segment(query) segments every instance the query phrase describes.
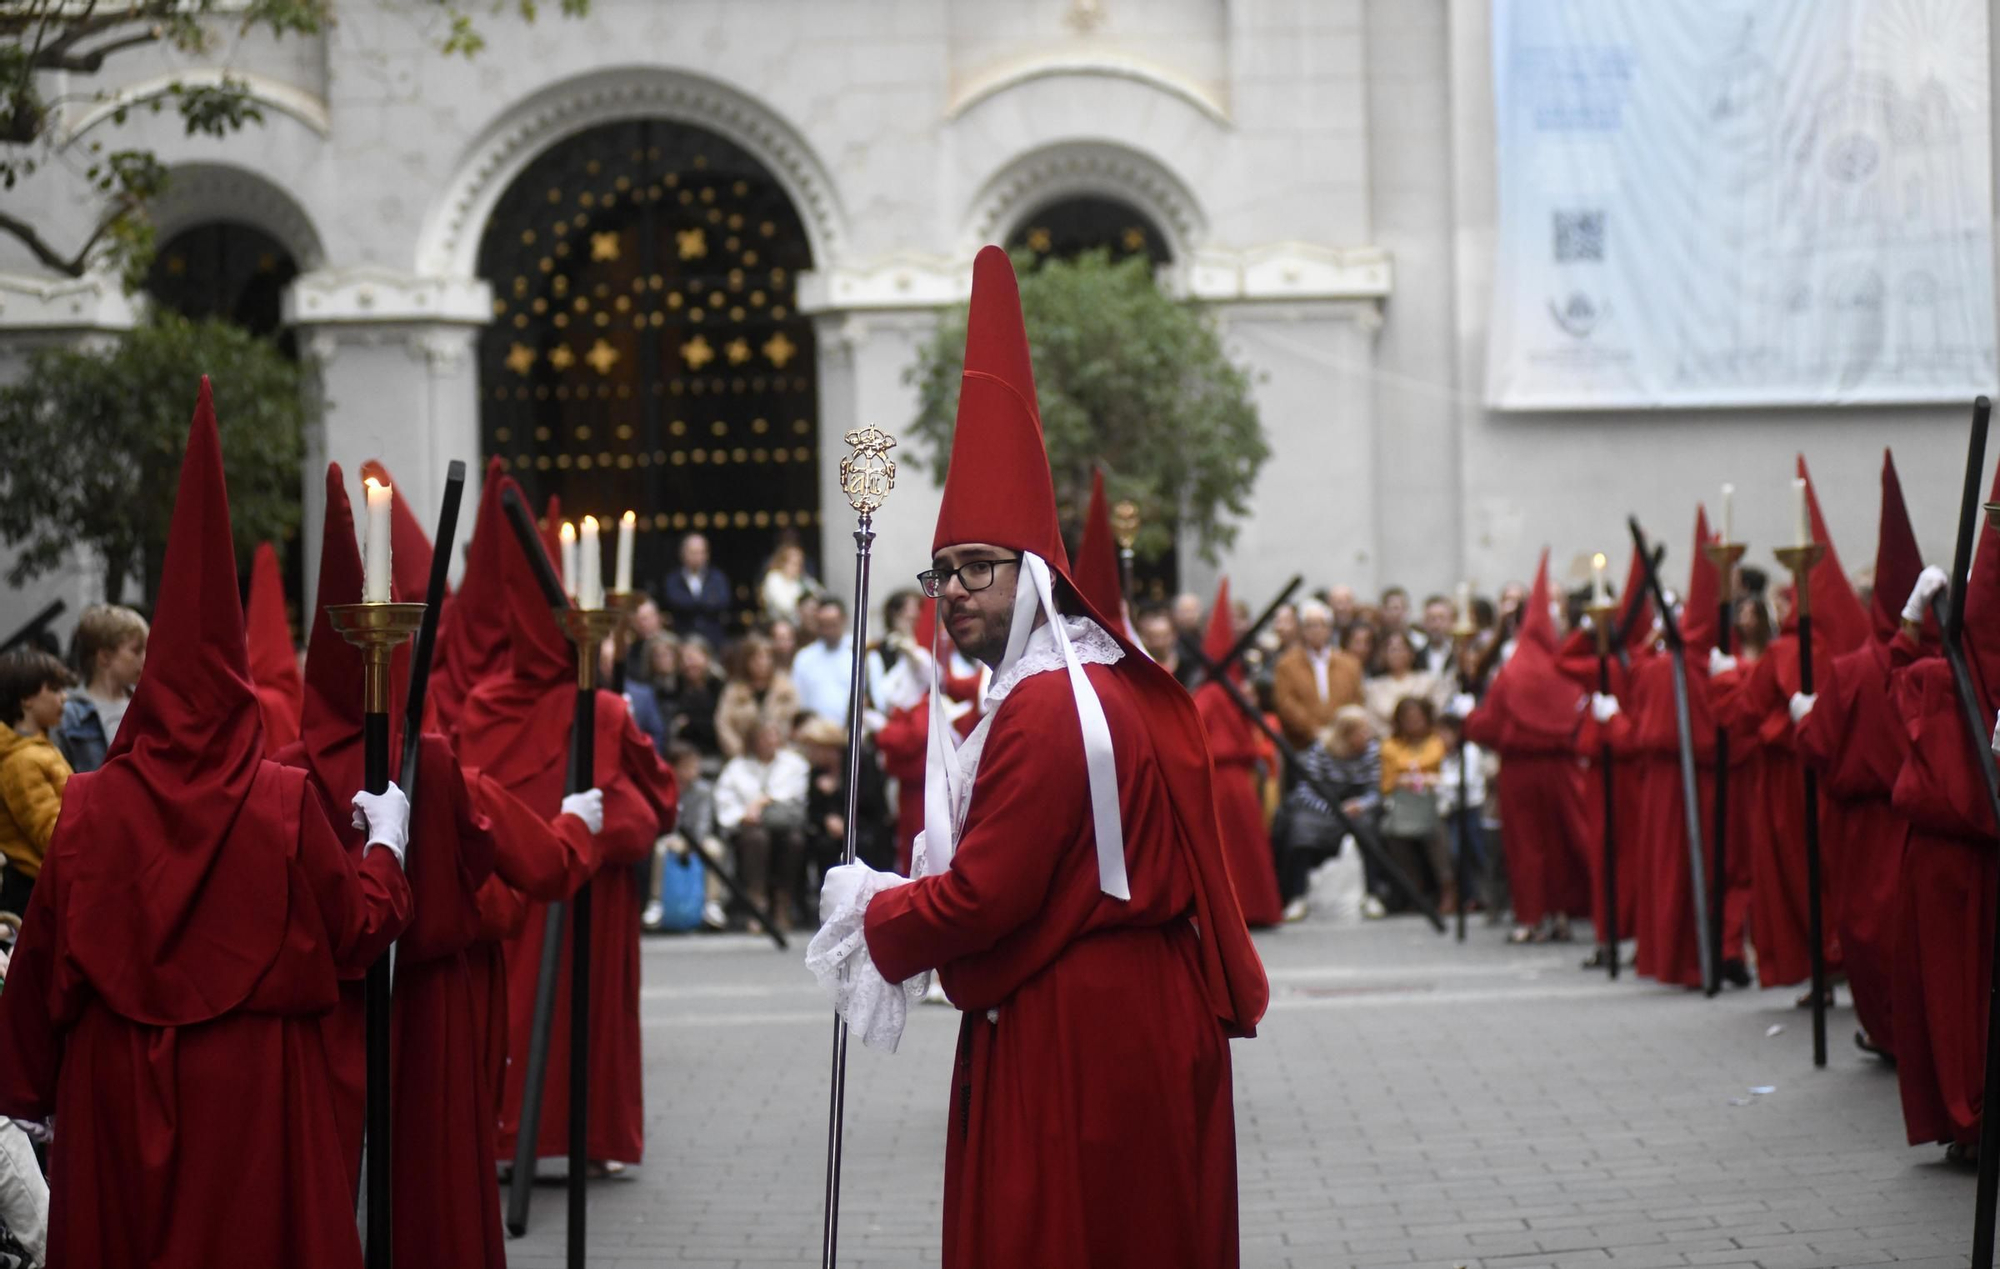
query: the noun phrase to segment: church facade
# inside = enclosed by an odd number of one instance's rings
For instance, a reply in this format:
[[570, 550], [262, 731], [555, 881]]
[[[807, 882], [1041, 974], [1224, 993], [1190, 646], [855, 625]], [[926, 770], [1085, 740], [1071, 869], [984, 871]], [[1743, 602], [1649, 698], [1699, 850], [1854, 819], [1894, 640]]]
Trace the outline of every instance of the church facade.
[[[422, 4], [355, 0], [324, 37], [227, 39], [195, 62], [150, 49], [118, 56], [68, 107], [63, 144], [143, 142], [170, 166], [153, 295], [204, 291], [212, 304], [286, 332], [313, 385], [301, 551], [317, 541], [319, 465], [382, 458], [430, 518], [448, 461], [500, 455], [537, 501], [556, 494], [569, 514], [641, 511], [640, 577], [664, 574], [683, 533], [705, 532], [748, 602], [756, 566], [784, 533], [799, 537], [836, 593], [852, 578], [852, 525], [836, 477], [843, 433], [872, 423], [897, 433], [915, 409], [907, 372], [940, 307], [964, 298], [973, 252], [991, 240], [1043, 251], [1073, 241], [1150, 254], [1163, 286], [1208, 306], [1246, 367], [1273, 450], [1234, 546], [1214, 564], [1183, 548], [1180, 581], [1201, 590], [1221, 571], [1253, 602], [1290, 577], [1441, 591], [1466, 578], [1488, 591], [1532, 568], [1534, 551], [1623, 553], [1623, 517], [1636, 512], [1680, 551], [1694, 500], [1733, 480], [1745, 538], [1770, 545], [1790, 524], [1782, 496], [1795, 450], [1812, 457], [1837, 540], [1857, 565], [1871, 552], [1881, 446], [1895, 445], [1929, 551], [1946, 552], [1967, 412], [1959, 405], [1743, 410], [1498, 413], [1482, 397], [1496, 201], [1490, 4], [1473, 0], [594, 0], [584, 19], [484, 20], [488, 46], [474, 58], [445, 57]], [[132, 323], [139, 303], [109, 278], [59, 279], [0, 237], [0, 376], [38, 344], [95, 337]], [[248, 82], [263, 120], [226, 139], [184, 136], [174, 113], [115, 115], [184, 81], [227, 74]], [[878, 531], [876, 566], [897, 582], [925, 566], [938, 493], [909, 453]], [[88, 213], [87, 192], [56, 164], [8, 196], [14, 212], [55, 229]], [[87, 569], [0, 598], [0, 617], [24, 618], [49, 598], [91, 599]]]

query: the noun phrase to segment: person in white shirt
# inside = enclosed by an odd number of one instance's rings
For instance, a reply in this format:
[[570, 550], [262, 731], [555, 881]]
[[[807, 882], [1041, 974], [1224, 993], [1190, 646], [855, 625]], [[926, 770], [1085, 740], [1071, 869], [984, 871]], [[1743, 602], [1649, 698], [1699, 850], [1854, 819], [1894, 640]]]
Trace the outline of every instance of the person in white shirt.
[[805, 820], [810, 768], [805, 758], [782, 745], [782, 734], [776, 725], [765, 721], [755, 728], [749, 750], [724, 765], [715, 785], [715, 820], [735, 849], [742, 886], [754, 898], [765, 899], [775, 927], [782, 931], [788, 928], [802, 878]]
[[846, 725], [851, 685], [851, 638], [844, 606], [838, 600], [826, 599], [821, 602], [814, 613], [816, 640], [796, 651], [791, 666], [791, 676], [803, 710], [842, 726]]

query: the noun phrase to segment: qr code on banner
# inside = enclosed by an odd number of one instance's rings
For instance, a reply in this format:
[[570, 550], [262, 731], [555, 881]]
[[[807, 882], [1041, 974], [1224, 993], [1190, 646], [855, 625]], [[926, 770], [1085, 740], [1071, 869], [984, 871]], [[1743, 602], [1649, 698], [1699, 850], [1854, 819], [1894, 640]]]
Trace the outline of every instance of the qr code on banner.
[[1554, 254], [1557, 263], [1604, 260], [1604, 213], [1601, 209], [1580, 211], [1558, 211], [1553, 214]]

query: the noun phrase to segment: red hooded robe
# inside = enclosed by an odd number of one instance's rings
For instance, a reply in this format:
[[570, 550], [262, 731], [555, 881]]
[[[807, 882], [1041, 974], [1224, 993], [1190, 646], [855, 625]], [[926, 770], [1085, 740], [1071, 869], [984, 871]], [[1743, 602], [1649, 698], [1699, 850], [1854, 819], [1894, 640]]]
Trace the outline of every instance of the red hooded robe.
[[362, 1262], [335, 1090], [328, 1014], [339, 999], [339, 975], [370, 963], [403, 930], [410, 894], [391, 851], [375, 849], [357, 864], [342, 847], [304, 773], [268, 761], [249, 673], [219, 444], [207, 380], [203, 380], [189, 439], [169, 538], [146, 672], [102, 769], [73, 778], [0, 1000], [0, 1113], [33, 1120], [55, 1115], [59, 1130], [50, 1152], [50, 1265], [202, 1269], [221, 1264], [357, 1269]]
[[512, 482], [505, 476], [501, 458], [495, 457], [489, 463], [472, 535], [465, 551], [465, 568], [458, 593], [441, 614], [427, 699], [435, 704], [440, 725], [448, 734], [456, 725], [464, 700], [481, 679], [507, 668], [505, 603], [501, 588], [502, 551], [514, 549], [503, 538], [509, 531], [499, 499], [502, 488]]
[[[877, 894], [866, 912], [866, 941], [873, 963], [893, 982], [936, 967], [962, 1016], [946, 1148], [943, 1260], [948, 1269], [1033, 1265], [1229, 1268], [1239, 1263], [1234, 1122], [1227, 1037], [1251, 1033], [1269, 998], [1262, 966], [1248, 937], [1219, 839], [1209, 755], [1191, 698], [1083, 597], [1077, 607], [1121, 644], [1120, 662], [1085, 667], [1113, 735], [1130, 899], [1102, 893], [1078, 709], [1067, 674], [1031, 674], [1003, 699], [990, 725], [961, 838], [947, 871]], [[958, 423], [933, 550], [975, 541], [1036, 553], [1069, 585], [1014, 275], [1004, 251], [988, 246], [977, 255]]]
[[304, 686], [285, 608], [283, 585], [275, 549], [270, 543], [262, 543], [255, 552], [245, 617], [249, 672], [261, 715], [266, 750], [273, 753], [298, 739]]
[[[1214, 789], [1221, 840], [1247, 926], [1264, 929], [1281, 923], [1282, 909], [1269, 833], [1258, 788], [1256, 767], [1272, 757], [1267, 739], [1243, 715], [1223, 686], [1206, 682], [1195, 693], [1195, 705], [1203, 723], [1215, 769]], [[1235, 644], [1227, 577], [1219, 584], [1203, 649], [1209, 660], [1220, 663]], [[1230, 667], [1231, 681], [1241, 684], [1240, 667]]]

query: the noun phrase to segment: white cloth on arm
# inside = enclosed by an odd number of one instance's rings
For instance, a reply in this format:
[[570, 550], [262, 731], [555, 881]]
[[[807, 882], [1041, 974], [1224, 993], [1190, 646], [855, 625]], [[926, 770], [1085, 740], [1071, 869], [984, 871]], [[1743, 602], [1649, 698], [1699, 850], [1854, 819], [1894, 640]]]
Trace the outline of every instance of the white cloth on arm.
[[[0, 1120], [0, 1220], [30, 1254], [38, 1265], [45, 1262], [50, 1199], [48, 1186], [35, 1156], [29, 1135], [18, 1120]], [[51, 1135], [44, 1135], [39, 1139], [47, 1141]]]
[[894, 1053], [904, 1029], [909, 1006], [922, 999], [932, 977], [927, 970], [901, 983], [889, 983], [873, 964], [867, 950], [864, 925], [868, 904], [880, 892], [909, 882], [908, 878], [875, 870], [861, 864], [846, 864], [828, 870], [823, 881], [820, 903], [821, 927], [808, 944], [806, 966], [832, 998], [837, 1012], [866, 1046]]

